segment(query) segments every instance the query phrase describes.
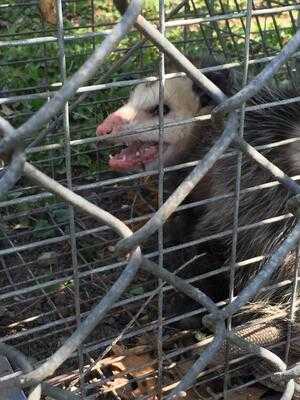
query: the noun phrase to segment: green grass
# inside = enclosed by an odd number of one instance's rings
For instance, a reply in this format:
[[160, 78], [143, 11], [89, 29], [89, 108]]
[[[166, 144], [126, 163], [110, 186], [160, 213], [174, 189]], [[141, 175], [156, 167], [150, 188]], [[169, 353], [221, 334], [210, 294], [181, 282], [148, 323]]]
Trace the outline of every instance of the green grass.
[[[9, 91], [11, 95], [44, 91], [47, 86], [61, 81], [57, 43], [49, 43], [44, 45], [14, 46], [0, 50], [0, 62], [6, 64], [1, 67], [0, 82], [0, 90]], [[202, 31], [197, 24], [186, 28], [177, 27], [167, 30], [167, 36], [183, 52], [194, 57], [207, 50], [208, 41], [216, 55], [226, 53], [226, 62], [243, 60], [244, 52], [244, 30], [239, 19], [227, 21], [235, 37], [233, 41], [225, 21], [221, 21], [216, 25], [221, 31], [222, 42], [221, 43], [215, 25], [202, 23]], [[76, 139], [93, 136], [96, 124], [117, 108], [128, 95], [130, 88], [118, 88], [92, 93], [87, 101], [77, 107], [71, 114], [71, 131], [72, 139]], [[34, 37], [55, 35], [55, 27], [46, 24], [41, 18], [37, 6], [21, 7], [21, 1], [20, 6], [4, 9], [1, 18], [6, 24], [0, 28], [1, 40], [24, 39]], [[280, 50], [280, 46], [272, 17], [268, 16], [252, 20], [251, 53], [252, 58], [266, 55], [259, 28], [263, 30], [269, 56]], [[65, 9], [64, 26], [67, 34], [79, 35], [91, 32], [92, 16], [92, 9], [88, 0], [79, 0], [68, 3]], [[122, 74], [131, 73], [146, 68], [150, 71], [145, 74], [153, 75], [157, 70], [158, 51], [153, 45], [135, 54], [109, 81], [116, 81], [124, 79]], [[101, 38], [67, 42], [65, 46], [67, 73], [70, 77], [93, 51], [94, 46], [101, 43]], [[37, 99], [9, 104], [6, 109], [0, 106], [0, 115], [8, 117], [15, 126], [19, 125], [42, 106], [45, 100]], [[110, 24], [115, 23], [120, 17], [111, 0], [95, 0], [94, 17], [97, 31], [111, 28]], [[96, 163], [94, 154], [89, 154], [90, 145], [85, 145], [73, 149], [72, 159], [73, 165], [94, 174], [100, 171], [105, 163]], [[120, 50], [129, 48], [141, 38], [139, 32], [130, 32], [121, 42], [118, 48], [118, 52], [114, 52], [109, 56], [92, 83], [102, 75], [121, 55]], [[31, 160], [43, 162], [44, 168], [49, 157], [55, 158], [48, 166], [64, 173], [64, 149], [56, 151], [38, 153], [31, 156]], [[281, 39], [284, 44], [293, 34], [289, 13], [285, 13], [276, 17], [280, 32]], [[158, 19], [158, 0], [145, 0], [143, 12], [148, 19]], [[214, 12], [223, 13], [236, 11], [235, 0], [224, 0], [222, 9], [219, 2], [214, 2]], [[204, 0], [195, 0], [196, 15], [191, 7], [187, 12], [192, 16], [208, 15]], [[63, 132], [59, 135], [48, 137], [44, 143], [63, 143]], [[174, 6], [174, 1], [165, 0], [167, 14]], [[238, 2], [240, 9], [245, 8], [246, 0]], [[143, 77], [144, 73], [137, 72], [134, 77]], [[269, 2], [260, 2], [261, 7], [265, 8]], [[183, 18], [183, 10], [178, 14], [178, 18]], [[10, 4], [15, 4], [15, 0], [9, 0]], [[78, 154], [79, 149], [85, 154]]]

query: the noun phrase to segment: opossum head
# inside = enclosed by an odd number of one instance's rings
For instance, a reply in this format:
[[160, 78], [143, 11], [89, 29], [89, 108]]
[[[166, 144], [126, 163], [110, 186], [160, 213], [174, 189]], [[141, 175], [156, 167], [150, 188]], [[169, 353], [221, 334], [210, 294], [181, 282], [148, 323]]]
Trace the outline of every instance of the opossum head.
[[[122, 171], [145, 169], [152, 169], [158, 167], [159, 145], [159, 81], [137, 85], [131, 94], [127, 103], [107, 117], [97, 128], [97, 135], [109, 135], [111, 142], [125, 145], [124, 149], [110, 158], [109, 164], [112, 169]], [[165, 81], [163, 111], [165, 124], [174, 123], [174, 126], [164, 128], [163, 141], [163, 162], [165, 166], [171, 165], [181, 161], [182, 154], [187, 151], [191, 137], [195, 135], [195, 123], [175, 126], [177, 122], [201, 115], [209, 114], [214, 105], [208, 94], [198, 87], [187, 77], [174, 77]], [[228, 85], [228, 73], [216, 72], [207, 76], [222, 89]], [[206, 129], [201, 130], [201, 124], [196, 135], [199, 140], [208, 133]], [[153, 130], [148, 128], [157, 125]]]

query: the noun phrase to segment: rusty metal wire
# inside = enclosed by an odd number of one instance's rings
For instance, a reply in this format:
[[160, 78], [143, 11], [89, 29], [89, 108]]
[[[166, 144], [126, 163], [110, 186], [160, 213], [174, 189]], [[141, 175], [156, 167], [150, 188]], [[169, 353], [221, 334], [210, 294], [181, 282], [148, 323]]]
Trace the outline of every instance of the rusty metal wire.
[[[9, 191], [15, 184], [22, 174], [39, 187], [53, 194], [70, 206], [70, 236], [73, 241], [72, 253], [74, 267], [77, 250], [73, 208], [79, 210], [96, 221], [109, 227], [122, 238], [113, 249], [114, 255], [129, 253], [129, 259], [122, 263], [127, 265], [109, 290], [106, 286], [105, 294], [81, 322], [80, 317], [79, 302], [77, 310], [77, 327], [65, 342], [44, 362], [34, 369], [23, 354], [5, 345], [0, 345], [0, 353], [11, 358], [15, 357], [23, 373], [0, 378], [0, 385], [18, 385], [26, 387], [43, 383], [34, 388], [28, 400], [39, 399], [41, 389], [55, 399], [74, 399], [78, 397], [66, 392], [52, 389], [43, 382], [53, 374], [78, 349], [107, 313], [111, 310], [134, 279], [140, 267], [154, 276], [167, 283], [200, 304], [209, 314], [203, 318], [203, 324], [213, 332], [213, 339], [179, 382], [167, 396], [168, 400], [184, 396], [186, 391], [192, 386], [199, 374], [212, 360], [226, 339], [252, 355], [256, 355], [269, 362], [278, 370], [273, 374], [281, 377], [287, 382], [281, 400], [293, 399], [295, 387], [294, 379], [300, 375], [299, 366], [287, 370], [286, 364], [273, 352], [247, 341], [234, 332], [226, 329], [225, 321], [236, 313], [254, 297], [290, 251], [296, 247], [300, 239], [300, 222], [296, 223], [295, 227], [286, 239], [270, 257], [257, 275], [236, 297], [232, 297], [230, 303], [221, 308], [200, 290], [163, 268], [162, 258], [157, 265], [144, 256], [138, 246], [151, 236], [154, 232], [159, 231], [162, 242], [162, 228], [167, 219], [174, 213], [192, 190], [220, 158], [233, 141], [243, 155], [249, 156], [269, 172], [278, 181], [294, 194], [299, 196], [300, 188], [298, 183], [274, 165], [257, 150], [252, 147], [238, 134], [239, 118], [237, 111], [245, 102], [261, 89], [280, 67], [284, 63], [297, 51], [300, 45], [300, 30], [294, 36], [257, 76], [235, 95], [229, 98], [185, 57], [164, 35], [164, 27], [160, 33], [154, 25], [141, 16], [141, 1], [131, 0], [130, 6], [126, 7], [126, 2], [116, 0], [116, 5], [125, 12], [121, 20], [110, 32], [106, 33], [102, 43], [85, 63], [71, 78], [67, 81], [64, 60], [64, 35], [62, 21], [62, 5], [57, 1], [61, 36], [57, 38], [44, 38], [43, 42], [57, 40], [61, 47], [61, 58], [62, 88], [42, 107], [22, 125], [15, 129], [6, 119], [0, 117], [0, 129], [3, 136], [0, 141], [0, 157], [10, 160], [4, 174], [0, 180], [0, 196]], [[24, 140], [37, 133], [53, 118], [58, 118], [45, 132], [52, 132], [61, 118], [59, 114], [65, 106], [64, 122], [67, 144], [67, 164], [70, 172], [70, 141], [68, 121], [68, 101], [97, 71], [104, 59], [130, 30], [133, 25], [164, 53], [174, 60], [193, 81], [211, 95], [218, 105], [211, 116], [224, 125], [223, 133], [203, 159], [198, 162], [186, 178], [163, 204], [161, 197], [160, 207], [140, 229], [134, 232], [121, 220], [73, 191], [72, 178], [68, 175], [68, 188], [45, 174], [25, 160], [26, 145]], [[125, 62], [142, 44], [138, 44], [128, 51], [120, 63]], [[161, 194], [164, 169], [160, 163], [159, 171]], [[162, 102], [160, 103], [160, 129], [163, 134]], [[169, 25], [188, 24], [188, 21], [171, 21]], [[162, 257], [164, 249], [160, 246], [158, 255]], [[209, 18], [210, 23], [224, 17]], [[15, 43], [0, 43], [5, 48]], [[159, 80], [164, 81], [165, 77], [163, 69]], [[74, 272], [75, 278], [80, 277], [78, 268]], [[175, 13], [186, 2], [182, 2], [171, 15]], [[121, 64], [117, 63], [111, 68], [110, 73]], [[163, 359], [162, 347], [160, 347], [160, 363]], [[76, 294], [79, 301], [79, 289], [77, 285]], [[161, 102], [163, 97], [163, 89], [161, 85]], [[239, 18], [248, 14], [240, 13]], [[160, 327], [163, 322], [160, 315]]]

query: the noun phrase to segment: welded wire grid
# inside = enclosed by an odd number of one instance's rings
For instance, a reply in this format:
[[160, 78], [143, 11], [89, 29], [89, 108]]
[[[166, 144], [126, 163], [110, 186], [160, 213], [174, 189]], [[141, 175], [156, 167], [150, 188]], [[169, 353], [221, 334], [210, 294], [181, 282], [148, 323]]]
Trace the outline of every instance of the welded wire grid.
[[[156, 4], [157, 13], [144, 9], [146, 18], [141, 15], [141, 1], [132, 0], [124, 16], [95, 0], [87, 2], [57, 0], [49, 3], [55, 6], [54, 22], [39, 15], [37, 2], [4, 1], [0, 4], [1, 66], [0, 130], [3, 135], [0, 145], [0, 155], [4, 160], [0, 183], [1, 202], [0, 239], [1, 286], [0, 299], [1, 341], [0, 350], [20, 372], [0, 378], [0, 386], [20, 384], [30, 389], [29, 400], [40, 398], [41, 392], [54, 399], [98, 399], [104, 394], [120, 398], [115, 379], [126, 377], [127, 395], [155, 376], [157, 397], [186, 396], [205, 399], [230, 398], [240, 389], [250, 387], [255, 381], [233, 382], [230, 377], [254, 354], [269, 361], [287, 385], [281, 399], [291, 399], [294, 393], [294, 379], [299, 373], [297, 367], [286, 371], [286, 362], [291, 343], [296, 337], [289, 331], [286, 339], [286, 360], [281, 359], [269, 350], [247, 342], [231, 330], [231, 318], [256, 294], [289, 251], [296, 246], [300, 236], [300, 224], [296, 224], [290, 235], [270, 258], [256, 278], [240, 294], [234, 293], [234, 268], [250, 265], [260, 259], [236, 262], [236, 249], [238, 236], [239, 178], [234, 195], [234, 215], [231, 265], [212, 272], [231, 271], [229, 303], [216, 305], [198, 289], [164, 269], [164, 256], [212, 239], [204, 238], [165, 249], [163, 242], [163, 224], [173, 213], [189, 207], [199, 207], [223, 197], [182, 205], [184, 198], [221, 156], [233, 140], [239, 144], [237, 178], [241, 173], [241, 159], [246, 153], [275, 176], [269, 187], [279, 182], [294, 194], [297, 207], [300, 189], [296, 181], [283, 173], [243, 140], [245, 102], [263, 87], [267, 80], [297, 79], [297, 50], [300, 44], [300, 33], [297, 29], [297, 12], [300, 6], [293, 1], [182, 1]], [[164, 132], [163, 101], [164, 83], [171, 75], [164, 72], [165, 54], [177, 61], [185, 72], [219, 103], [212, 116], [216, 123], [224, 123], [223, 134], [202, 161], [165, 168], [161, 161], [158, 170], [119, 176], [108, 170], [106, 161], [112, 146], [105, 143], [105, 138], [95, 137], [95, 126], [127, 98], [130, 88], [137, 83], [160, 79], [160, 143]], [[229, 99], [182, 55], [191, 52], [196, 55], [205, 50], [224, 57], [224, 64], [212, 69], [242, 68], [244, 89]], [[141, 345], [154, 355], [151, 362], [145, 358], [145, 366], [132, 366], [112, 377], [108, 360], [115, 345], [121, 343], [128, 351]], [[193, 315], [202, 316], [205, 310], [210, 314], [202, 321], [213, 332], [213, 338], [196, 339], [181, 332], [178, 344], [171, 323]], [[175, 288], [199, 302], [199, 309], [170, 318], [163, 316], [163, 297]], [[163, 178], [167, 173], [185, 170], [188, 177], [164, 203]], [[246, 351], [219, 368], [211, 363], [226, 339], [228, 348], [233, 343]], [[297, 269], [295, 264], [294, 282], [281, 282], [277, 285], [290, 285], [293, 296], [289, 321], [294, 322], [297, 299]], [[158, 231], [157, 250], [143, 245], [143, 255], [137, 246]], [[200, 116], [179, 123], [183, 126], [196, 120], [207, 119], [211, 116]], [[117, 0], [115, 6], [124, 14], [127, 5]], [[153, 368], [147, 374], [135, 374], [152, 364]], [[224, 389], [218, 390], [218, 380], [224, 376]], [[138, 392], [141, 399], [151, 397], [150, 392]], [[253, 68], [255, 79], [250, 81], [247, 73]], [[159, 77], [155, 69], [159, 49]], [[192, 280], [203, 279], [211, 274], [207, 272]], [[129, 260], [122, 255], [133, 249]], [[222, 232], [214, 236], [221, 238], [229, 234]], [[111, 19], [102, 17], [109, 11]], [[158, 190], [158, 204], [154, 201]]]

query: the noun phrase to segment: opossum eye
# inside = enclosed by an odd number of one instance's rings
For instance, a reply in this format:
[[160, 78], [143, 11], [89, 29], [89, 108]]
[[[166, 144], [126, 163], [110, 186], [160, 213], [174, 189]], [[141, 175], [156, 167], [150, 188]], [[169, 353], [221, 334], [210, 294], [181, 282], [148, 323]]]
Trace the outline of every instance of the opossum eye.
[[[158, 116], [159, 114], [159, 105], [156, 105], [156, 106], [151, 109], [150, 108], [150, 113], [154, 116]], [[163, 107], [163, 115], [167, 115], [170, 111], [170, 107], [166, 104], [164, 104]]]

